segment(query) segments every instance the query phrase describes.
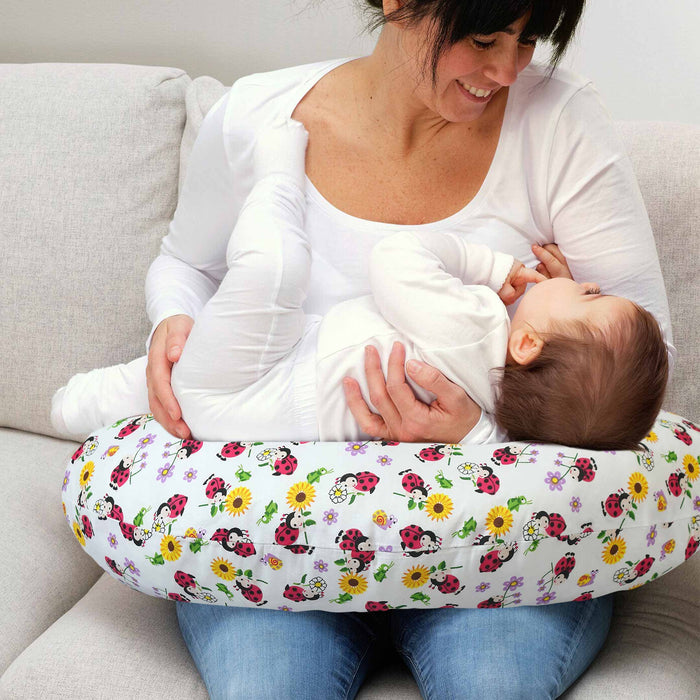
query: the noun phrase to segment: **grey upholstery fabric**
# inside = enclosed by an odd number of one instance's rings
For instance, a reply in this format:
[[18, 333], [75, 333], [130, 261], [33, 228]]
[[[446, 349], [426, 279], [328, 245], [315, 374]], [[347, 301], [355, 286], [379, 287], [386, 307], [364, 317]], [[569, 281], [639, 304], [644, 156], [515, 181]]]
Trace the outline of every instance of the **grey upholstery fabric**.
[[180, 141], [185, 120], [185, 92], [190, 79], [181, 69], [142, 66], [49, 64], [0, 65], [0, 275], [4, 297], [0, 312], [0, 353], [4, 371], [0, 373], [0, 425], [53, 435], [49, 420], [50, 396], [75, 373], [142, 355], [149, 327], [144, 308], [144, 278], [176, 207]]

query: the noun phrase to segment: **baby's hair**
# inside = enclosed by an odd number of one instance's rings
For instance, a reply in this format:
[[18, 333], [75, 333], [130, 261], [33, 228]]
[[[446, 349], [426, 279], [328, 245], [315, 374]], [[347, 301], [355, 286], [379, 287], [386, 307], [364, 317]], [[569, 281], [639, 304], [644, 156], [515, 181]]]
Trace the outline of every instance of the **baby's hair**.
[[668, 377], [668, 360], [667, 349], [658, 324], [650, 312], [633, 303], [633, 310], [605, 328], [589, 327], [581, 321], [567, 322], [545, 336], [542, 351], [534, 361], [526, 365], [509, 365], [505, 366], [495, 410], [495, 419], [511, 440], [551, 443], [602, 450], [638, 449], [640, 441], [648, 434], [661, 408]]

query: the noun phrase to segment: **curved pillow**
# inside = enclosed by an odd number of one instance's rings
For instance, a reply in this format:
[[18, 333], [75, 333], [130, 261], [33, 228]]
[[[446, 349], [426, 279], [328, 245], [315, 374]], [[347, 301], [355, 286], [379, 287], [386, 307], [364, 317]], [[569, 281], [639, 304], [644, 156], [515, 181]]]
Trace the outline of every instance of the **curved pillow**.
[[586, 599], [639, 586], [670, 571], [694, 554], [700, 543], [700, 432], [695, 424], [663, 411], [639, 452], [601, 452], [538, 444], [447, 445], [375, 442], [357, 443], [252, 443], [177, 441], [148, 415], [127, 418], [91, 436], [71, 457], [62, 483], [66, 519], [86, 552], [118, 580], [147, 594], [181, 601], [294, 610], [364, 611], [409, 607], [498, 607], [547, 604]]

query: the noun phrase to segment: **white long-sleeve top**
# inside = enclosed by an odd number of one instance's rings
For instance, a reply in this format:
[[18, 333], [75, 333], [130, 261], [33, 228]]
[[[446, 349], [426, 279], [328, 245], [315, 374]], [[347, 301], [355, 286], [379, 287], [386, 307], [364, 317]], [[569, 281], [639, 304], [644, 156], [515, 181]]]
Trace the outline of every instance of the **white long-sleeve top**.
[[[577, 281], [598, 281], [604, 293], [626, 296], [650, 311], [658, 320], [668, 344], [671, 362], [674, 357], [668, 303], [648, 217], [629, 160], [599, 96], [589, 81], [561, 68], [547, 81], [544, 67], [529, 65], [510, 88], [497, 150], [479, 192], [460, 211], [442, 220], [410, 227], [422, 231], [451, 231], [467, 239], [513, 255], [530, 267], [537, 264], [530, 244], [558, 243]], [[258, 130], [275, 119], [289, 117], [301, 99], [321, 77], [348, 59], [341, 59], [240, 78], [206, 115], [194, 146], [176, 211], [158, 257], [151, 266], [146, 283], [147, 310], [154, 325], [174, 313], [185, 313], [195, 318], [226, 273], [225, 248], [241, 207], [253, 184], [252, 152]], [[370, 251], [380, 239], [408, 227], [357, 218], [337, 209], [307, 180], [306, 227], [312, 248], [312, 271], [305, 312], [324, 315], [333, 304], [370, 293], [369, 272]]]
[[[371, 252], [369, 266], [372, 295], [346, 301], [334, 306], [323, 318], [318, 329], [316, 360], [316, 403], [320, 440], [360, 439], [361, 434], [345, 402], [342, 381], [347, 375], [358, 381], [365, 397], [369, 394], [364, 371], [364, 346], [370, 343], [376, 347], [385, 369], [394, 341], [405, 344], [407, 360], [417, 359], [432, 365], [465, 390], [483, 408], [486, 416], [468, 436], [468, 442], [496, 441], [503, 436], [488, 416], [493, 410], [501, 373], [494, 370], [504, 365], [510, 322], [505, 306], [496, 293], [502, 286], [513, 263], [513, 257], [467, 241], [457, 235], [433, 231], [411, 231], [392, 235], [379, 242]], [[419, 398], [429, 403], [435, 397], [411, 382]]]

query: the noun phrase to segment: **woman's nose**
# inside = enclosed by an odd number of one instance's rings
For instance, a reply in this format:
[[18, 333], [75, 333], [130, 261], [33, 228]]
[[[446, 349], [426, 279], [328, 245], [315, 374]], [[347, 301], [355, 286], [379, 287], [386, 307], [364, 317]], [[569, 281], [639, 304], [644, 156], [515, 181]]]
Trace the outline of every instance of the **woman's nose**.
[[484, 72], [490, 79], [502, 86], [509, 86], [515, 82], [520, 71], [519, 50], [519, 43], [504, 42], [501, 46], [491, 53], [489, 64], [485, 67]]

